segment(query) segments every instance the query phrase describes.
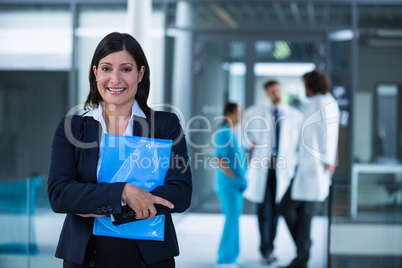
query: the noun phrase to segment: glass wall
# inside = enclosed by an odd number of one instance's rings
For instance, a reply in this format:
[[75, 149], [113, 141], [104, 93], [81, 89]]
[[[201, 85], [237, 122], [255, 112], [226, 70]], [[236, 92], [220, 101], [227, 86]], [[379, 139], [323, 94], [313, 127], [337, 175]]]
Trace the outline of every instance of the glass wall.
[[191, 152], [194, 187], [193, 202], [192, 206], [194, 211], [207, 212], [219, 212], [218, 202], [214, 193], [214, 183], [215, 169], [211, 168], [214, 164], [212, 159], [215, 155], [214, 134], [222, 121], [222, 118], [224, 106], [227, 101], [238, 103], [244, 108], [245, 91], [246, 93], [245, 82], [246, 68], [244, 63], [245, 59], [245, 51], [246, 47], [244, 42], [232, 39], [210, 40], [214, 37], [202, 37], [196, 39], [197, 46], [200, 46], [201, 55], [197, 56], [199, 67], [193, 78], [195, 83], [194, 100], [198, 100], [192, 103], [193, 108], [192, 112], [194, 116], [188, 121], [187, 129], [191, 130], [188, 135], [188, 142]]
[[[342, 42], [335, 44], [332, 57], [333, 77], [338, 81], [355, 81], [355, 89], [349, 93], [348, 84], [343, 83], [345, 90], [339, 89], [339, 93], [345, 92], [343, 99], [351, 101], [344, 110], [349, 112], [349, 117], [342, 118], [348, 123], [352, 143], [342, 143], [342, 131], [340, 137], [339, 156], [345, 150], [350, 150], [350, 169], [340, 171], [346, 175], [350, 174], [350, 180], [334, 184], [332, 197], [330, 249], [332, 267], [400, 267], [402, 263], [402, 160], [400, 153], [402, 149], [401, 111], [402, 99], [402, 80], [400, 74], [402, 58], [402, 37], [401, 33], [402, 7], [400, 3], [387, 5], [358, 5], [356, 22], [359, 29], [359, 36], [354, 40], [357, 50], [351, 50], [351, 42]], [[354, 55], [350, 53], [356, 53], [356, 63], [348, 61], [343, 55]], [[353, 68], [355, 63], [356, 72], [351, 79], [345, 69]], [[339, 162], [344, 160], [338, 156]]]
[[0, 267], [43, 267], [43, 263], [51, 267], [60, 266], [60, 262], [54, 258], [54, 239], [58, 237], [63, 218], [56, 215], [50, 210], [46, 191], [48, 166], [50, 155], [50, 147], [55, 127], [67, 108], [69, 71], [71, 67], [72, 47], [72, 18], [69, 6], [17, 5], [8, 5], [0, 7], [0, 160], [2, 164], [0, 171]]

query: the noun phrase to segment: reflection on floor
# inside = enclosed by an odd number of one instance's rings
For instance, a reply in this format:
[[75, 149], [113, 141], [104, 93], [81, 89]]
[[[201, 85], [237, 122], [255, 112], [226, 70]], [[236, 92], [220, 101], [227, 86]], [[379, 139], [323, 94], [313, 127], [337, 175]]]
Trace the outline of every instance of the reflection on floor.
[[[180, 256], [176, 260], [177, 268], [186, 268], [188, 267], [201, 268], [215, 267], [216, 255], [224, 222], [224, 217], [220, 214], [213, 214], [189, 213], [183, 217], [175, 219], [175, 225], [177, 230], [181, 252]], [[239, 259], [240, 267], [260, 268], [265, 267], [275, 267], [288, 264], [295, 257], [295, 248], [293, 242], [283, 219], [279, 218], [277, 238], [275, 242], [275, 254], [278, 258], [278, 261], [271, 265], [262, 265], [259, 250], [259, 235], [256, 215], [242, 215], [240, 224], [241, 230], [241, 251]], [[320, 268], [327, 267], [327, 235], [328, 221], [326, 217], [317, 217], [313, 218], [312, 231], [313, 244], [311, 252], [312, 254], [309, 264], [309, 268]]]
[[[180, 256], [176, 258], [177, 268], [206, 268], [215, 266], [216, 254], [224, 221], [222, 214], [214, 214], [188, 213], [181, 215], [174, 215], [174, 220], [180, 245], [181, 252]], [[36, 233], [36, 243], [39, 249], [39, 254], [33, 256], [10, 254], [0, 254], [0, 268], [25, 268], [62, 267], [62, 261], [54, 257], [54, 252], [63, 222], [65, 216], [56, 214], [49, 211], [45, 212], [44, 211], [35, 214], [33, 225]], [[257, 222], [255, 215], [241, 215], [241, 254], [239, 258], [239, 262], [242, 267], [258, 268], [259, 267], [274, 267], [287, 264], [294, 257], [295, 249], [289, 233], [282, 218], [279, 219], [277, 239], [275, 243], [276, 247], [275, 253], [278, 257], [278, 261], [270, 266], [260, 264], [260, 255], [258, 251], [259, 243], [259, 238]], [[309, 268], [319, 268], [326, 267], [327, 247], [327, 221], [326, 217], [316, 217], [313, 221], [312, 232], [313, 240], [312, 255]], [[0, 221], [3, 221], [3, 215], [0, 215]], [[3, 228], [0, 232], [4, 232]]]

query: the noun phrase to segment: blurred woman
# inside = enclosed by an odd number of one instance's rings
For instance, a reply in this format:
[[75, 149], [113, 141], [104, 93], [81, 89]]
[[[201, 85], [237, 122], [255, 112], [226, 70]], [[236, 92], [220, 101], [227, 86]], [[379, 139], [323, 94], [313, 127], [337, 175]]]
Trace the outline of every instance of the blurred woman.
[[241, 214], [243, 205], [243, 199], [242, 194], [246, 187], [245, 175], [246, 169], [246, 154], [244, 148], [238, 143], [234, 134], [234, 130], [237, 124], [241, 122], [242, 114], [242, 110], [239, 105], [232, 103], [226, 103], [224, 110], [224, 121], [216, 132], [215, 141], [216, 151], [219, 167], [217, 171], [215, 189], [220, 201], [222, 211], [226, 218], [222, 236], [218, 252], [217, 264], [227, 264], [235, 266], [239, 255], [239, 218]]

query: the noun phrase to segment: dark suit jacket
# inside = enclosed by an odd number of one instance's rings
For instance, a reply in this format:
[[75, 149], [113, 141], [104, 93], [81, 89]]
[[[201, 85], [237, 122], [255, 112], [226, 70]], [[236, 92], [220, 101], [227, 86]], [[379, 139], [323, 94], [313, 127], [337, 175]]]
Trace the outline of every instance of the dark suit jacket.
[[[84, 262], [86, 248], [93, 231], [94, 218], [82, 218], [75, 214], [121, 214], [121, 196], [125, 183], [97, 183], [97, 166], [99, 154], [99, 138], [101, 131], [100, 124], [91, 117], [74, 115], [64, 117], [56, 130], [52, 146], [52, 152], [48, 183], [48, 194], [51, 206], [55, 213], [67, 213], [60, 237], [56, 252], [56, 257], [64, 259], [72, 263], [80, 264]], [[136, 240], [145, 261], [150, 264], [179, 255], [179, 249], [176, 235], [170, 213], [184, 212], [190, 204], [192, 189], [192, 183], [185, 138], [177, 116], [173, 113], [161, 112], [153, 112], [147, 115], [147, 119], [134, 117], [134, 136], [142, 136], [173, 140], [171, 159], [171, 163], [165, 179], [165, 185], [155, 188], [151, 193], [168, 200], [174, 204], [174, 209], [170, 209], [156, 205], [158, 214], [166, 214], [164, 241]]]

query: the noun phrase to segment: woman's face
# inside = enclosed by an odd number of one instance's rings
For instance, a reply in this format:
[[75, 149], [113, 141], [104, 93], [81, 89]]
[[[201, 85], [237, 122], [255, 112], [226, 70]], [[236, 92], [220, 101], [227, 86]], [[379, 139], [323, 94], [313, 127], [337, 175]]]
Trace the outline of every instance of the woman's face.
[[307, 98], [308, 97], [312, 97], [314, 95], [312, 91], [307, 87], [306, 82], [307, 81], [303, 80], [304, 85]]
[[136, 63], [132, 56], [127, 52], [126, 50], [115, 52], [110, 54], [100, 60], [98, 66], [93, 66], [93, 71], [96, 77], [98, 90], [102, 98], [106, 105], [111, 104], [118, 106], [126, 104], [132, 104], [138, 89], [138, 83], [141, 81], [145, 71], [145, 67], [143, 65], [138, 71]]

